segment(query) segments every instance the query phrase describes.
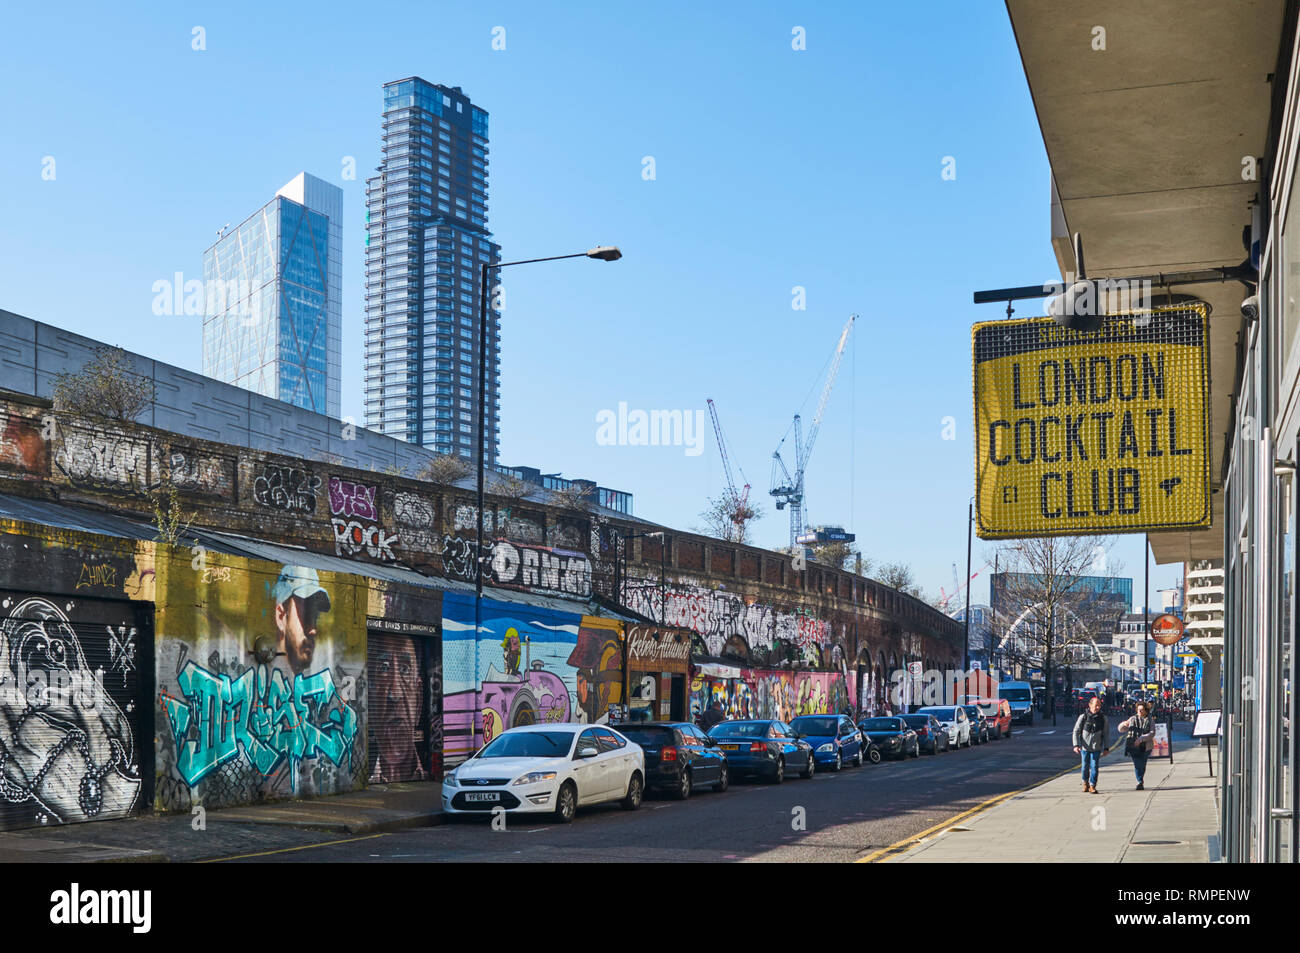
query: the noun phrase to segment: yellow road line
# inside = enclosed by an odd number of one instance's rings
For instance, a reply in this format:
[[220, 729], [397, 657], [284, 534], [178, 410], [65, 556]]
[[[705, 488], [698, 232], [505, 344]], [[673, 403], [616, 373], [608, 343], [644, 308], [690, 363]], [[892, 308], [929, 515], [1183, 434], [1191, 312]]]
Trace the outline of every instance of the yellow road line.
[[386, 832], [373, 834], [292, 847], [211, 859], [197, 862], [198, 863], [211, 863], [265, 856], [360, 841], [386, 836]]
[[1021, 789], [1005, 793], [985, 801], [921, 832], [899, 841], [887, 847], [879, 849], [853, 862], [869, 863], [885, 856], [900, 853], [931, 834], [943, 829], [986, 810], [1005, 800], [1026, 792], [1077, 770], [1077, 767], [1072, 766], [1054, 775]]

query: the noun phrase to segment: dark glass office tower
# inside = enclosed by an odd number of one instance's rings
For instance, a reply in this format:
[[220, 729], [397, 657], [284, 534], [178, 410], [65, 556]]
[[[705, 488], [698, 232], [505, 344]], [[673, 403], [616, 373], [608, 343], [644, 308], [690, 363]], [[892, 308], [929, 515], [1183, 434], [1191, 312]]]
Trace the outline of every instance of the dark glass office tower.
[[[482, 263], [499, 261], [499, 250], [487, 228], [488, 113], [472, 104], [458, 87], [443, 87], [414, 77], [385, 84], [381, 164], [376, 175], [367, 180], [365, 415], [367, 427], [442, 452], [473, 458], [477, 427], [478, 283]], [[490, 300], [487, 381], [488, 409], [485, 449], [489, 467], [497, 460], [499, 408], [499, 315]]]

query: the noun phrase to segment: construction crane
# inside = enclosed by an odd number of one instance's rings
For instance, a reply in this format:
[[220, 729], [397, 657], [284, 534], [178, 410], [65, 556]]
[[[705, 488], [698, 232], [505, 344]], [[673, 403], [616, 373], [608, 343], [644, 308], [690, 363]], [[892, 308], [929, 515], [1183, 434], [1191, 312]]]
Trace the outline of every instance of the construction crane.
[[[728, 516], [735, 528], [734, 541], [744, 541], [745, 525], [749, 517], [748, 498], [751, 487], [747, 480], [743, 486], [743, 490], [738, 491], [734, 479], [725, 439], [714, 401], [707, 399], [709, 409], [722, 462], [726, 483], [725, 497], [724, 502]], [[740, 476], [745, 479], [743, 469]]]
[[940, 610], [945, 612], [956, 611], [956, 607], [950, 608], [952, 601], [959, 598], [968, 584], [973, 581], [986, 569], [992, 566], [992, 562], [986, 562], [972, 572], [968, 583], [962, 584], [956, 562], [952, 564], [952, 568], [954, 588], [950, 594], [940, 588]]
[[851, 330], [858, 314], [850, 316], [840, 335], [818, 406], [805, 442], [802, 435], [800, 415], [796, 414], [793, 420], [795, 470], [792, 476], [781, 455], [781, 447], [787, 437], [782, 438], [773, 456], [770, 496], [774, 496], [776, 510], [790, 508], [790, 545], [792, 553], [799, 544], [797, 539], [803, 534], [806, 521], [804, 497], [805, 474], [832, 388], [837, 375]]

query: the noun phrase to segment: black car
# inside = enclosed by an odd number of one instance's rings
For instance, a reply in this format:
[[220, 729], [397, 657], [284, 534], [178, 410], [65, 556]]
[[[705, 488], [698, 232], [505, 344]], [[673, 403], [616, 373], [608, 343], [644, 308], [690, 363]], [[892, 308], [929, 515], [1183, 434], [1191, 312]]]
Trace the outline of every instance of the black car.
[[782, 783], [789, 771], [798, 771], [802, 778], [812, 778], [817, 770], [812, 744], [801, 739], [796, 731], [782, 721], [765, 719], [726, 721], [716, 724], [710, 729], [709, 736], [725, 754], [733, 777], [758, 777], [774, 783]]
[[865, 719], [859, 723], [859, 728], [879, 749], [883, 756], [903, 759], [909, 756], [919, 757], [919, 740], [916, 732], [899, 716], [879, 716]]
[[646, 789], [670, 792], [679, 799], [687, 799], [697, 785], [711, 785], [715, 791], [722, 792], [728, 788], [730, 771], [727, 756], [706, 734], [693, 724], [685, 722], [648, 722], [617, 725], [619, 732], [641, 747], [644, 753]]
[[979, 706], [968, 704], [961, 706], [966, 712], [971, 722], [971, 741], [975, 744], [988, 742], [990, 738], [987, 716]]
[[924, 714], [910, 714], [901, 716], [908, 726], [916, 732], [920, 749], [932, 755], [949, 750], [951, 745], [950, 738], [947, 731], [934, 715]]

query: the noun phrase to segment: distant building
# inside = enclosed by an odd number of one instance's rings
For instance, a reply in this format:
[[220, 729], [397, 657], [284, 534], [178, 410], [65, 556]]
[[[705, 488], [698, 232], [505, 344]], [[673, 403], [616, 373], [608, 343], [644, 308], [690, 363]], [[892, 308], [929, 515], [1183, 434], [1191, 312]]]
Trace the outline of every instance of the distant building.
[[303, 172], [278, 191], [272, 200], [221, 237], [204, 252], [205, 308], [203, 323], [203, 373], [209, 377], [337, 419], [340, 413], [341, 355], [342, 192], [339, 188]]
[[[989, 605], [970, 605], [971, 621], [969, 643], [969, 652], [972, 663], [978, 661], [986, 670], [990, 663], [993, 615]], [[950, 613], [950, 617], [964, 623], [966, 616], [965, 605]]]
[[[1055, 667], [1062, 671], [1064, 680], [1080, 686], [1084, 681], [1111, 678], [1112, 639], [1116, 621], [1132, 608], [1132, 579], [1112, 576], [1078, 576], [1069, 580], [1072, 608], [1053, 621]], [[990, 577], [990, 604], [993, 617], [993, 663], [1007, 671], [1021, 674], [1044, 666], [1043, 651], [1046, 640], [1045, 623], [1038, 608], [1024, 599], [1025, 595], [1039, 588], [1032, 573], [996, 573]]]
[[577, 488], [584, 490], [584, 495], [589, 501], [607, 509], [632, 516], [633, 497], [631, 493], [598, 486], [594, 481], [582, 479], [570, 479], [562, 477], [558, 474], [543, 474], [538, 468], [496, 466], [496, 472], [533, 484], [544, 489], [565, 491]]
[[[480, 281], [483, 266], [501, 260], [487, 225], [488, 112], [470, 102], [460, 88], [433, 84], [415, 76], [384, 84], [381, 160], [377, 174], [367, 180], [364, 402], [366, 427], [440, 452], [475, 460], [479, 411]], [[489, 297], [487, 314], [485, 460], [494, 465], [498, 449], [500, 338], [500, 314], [496, 298]]]

